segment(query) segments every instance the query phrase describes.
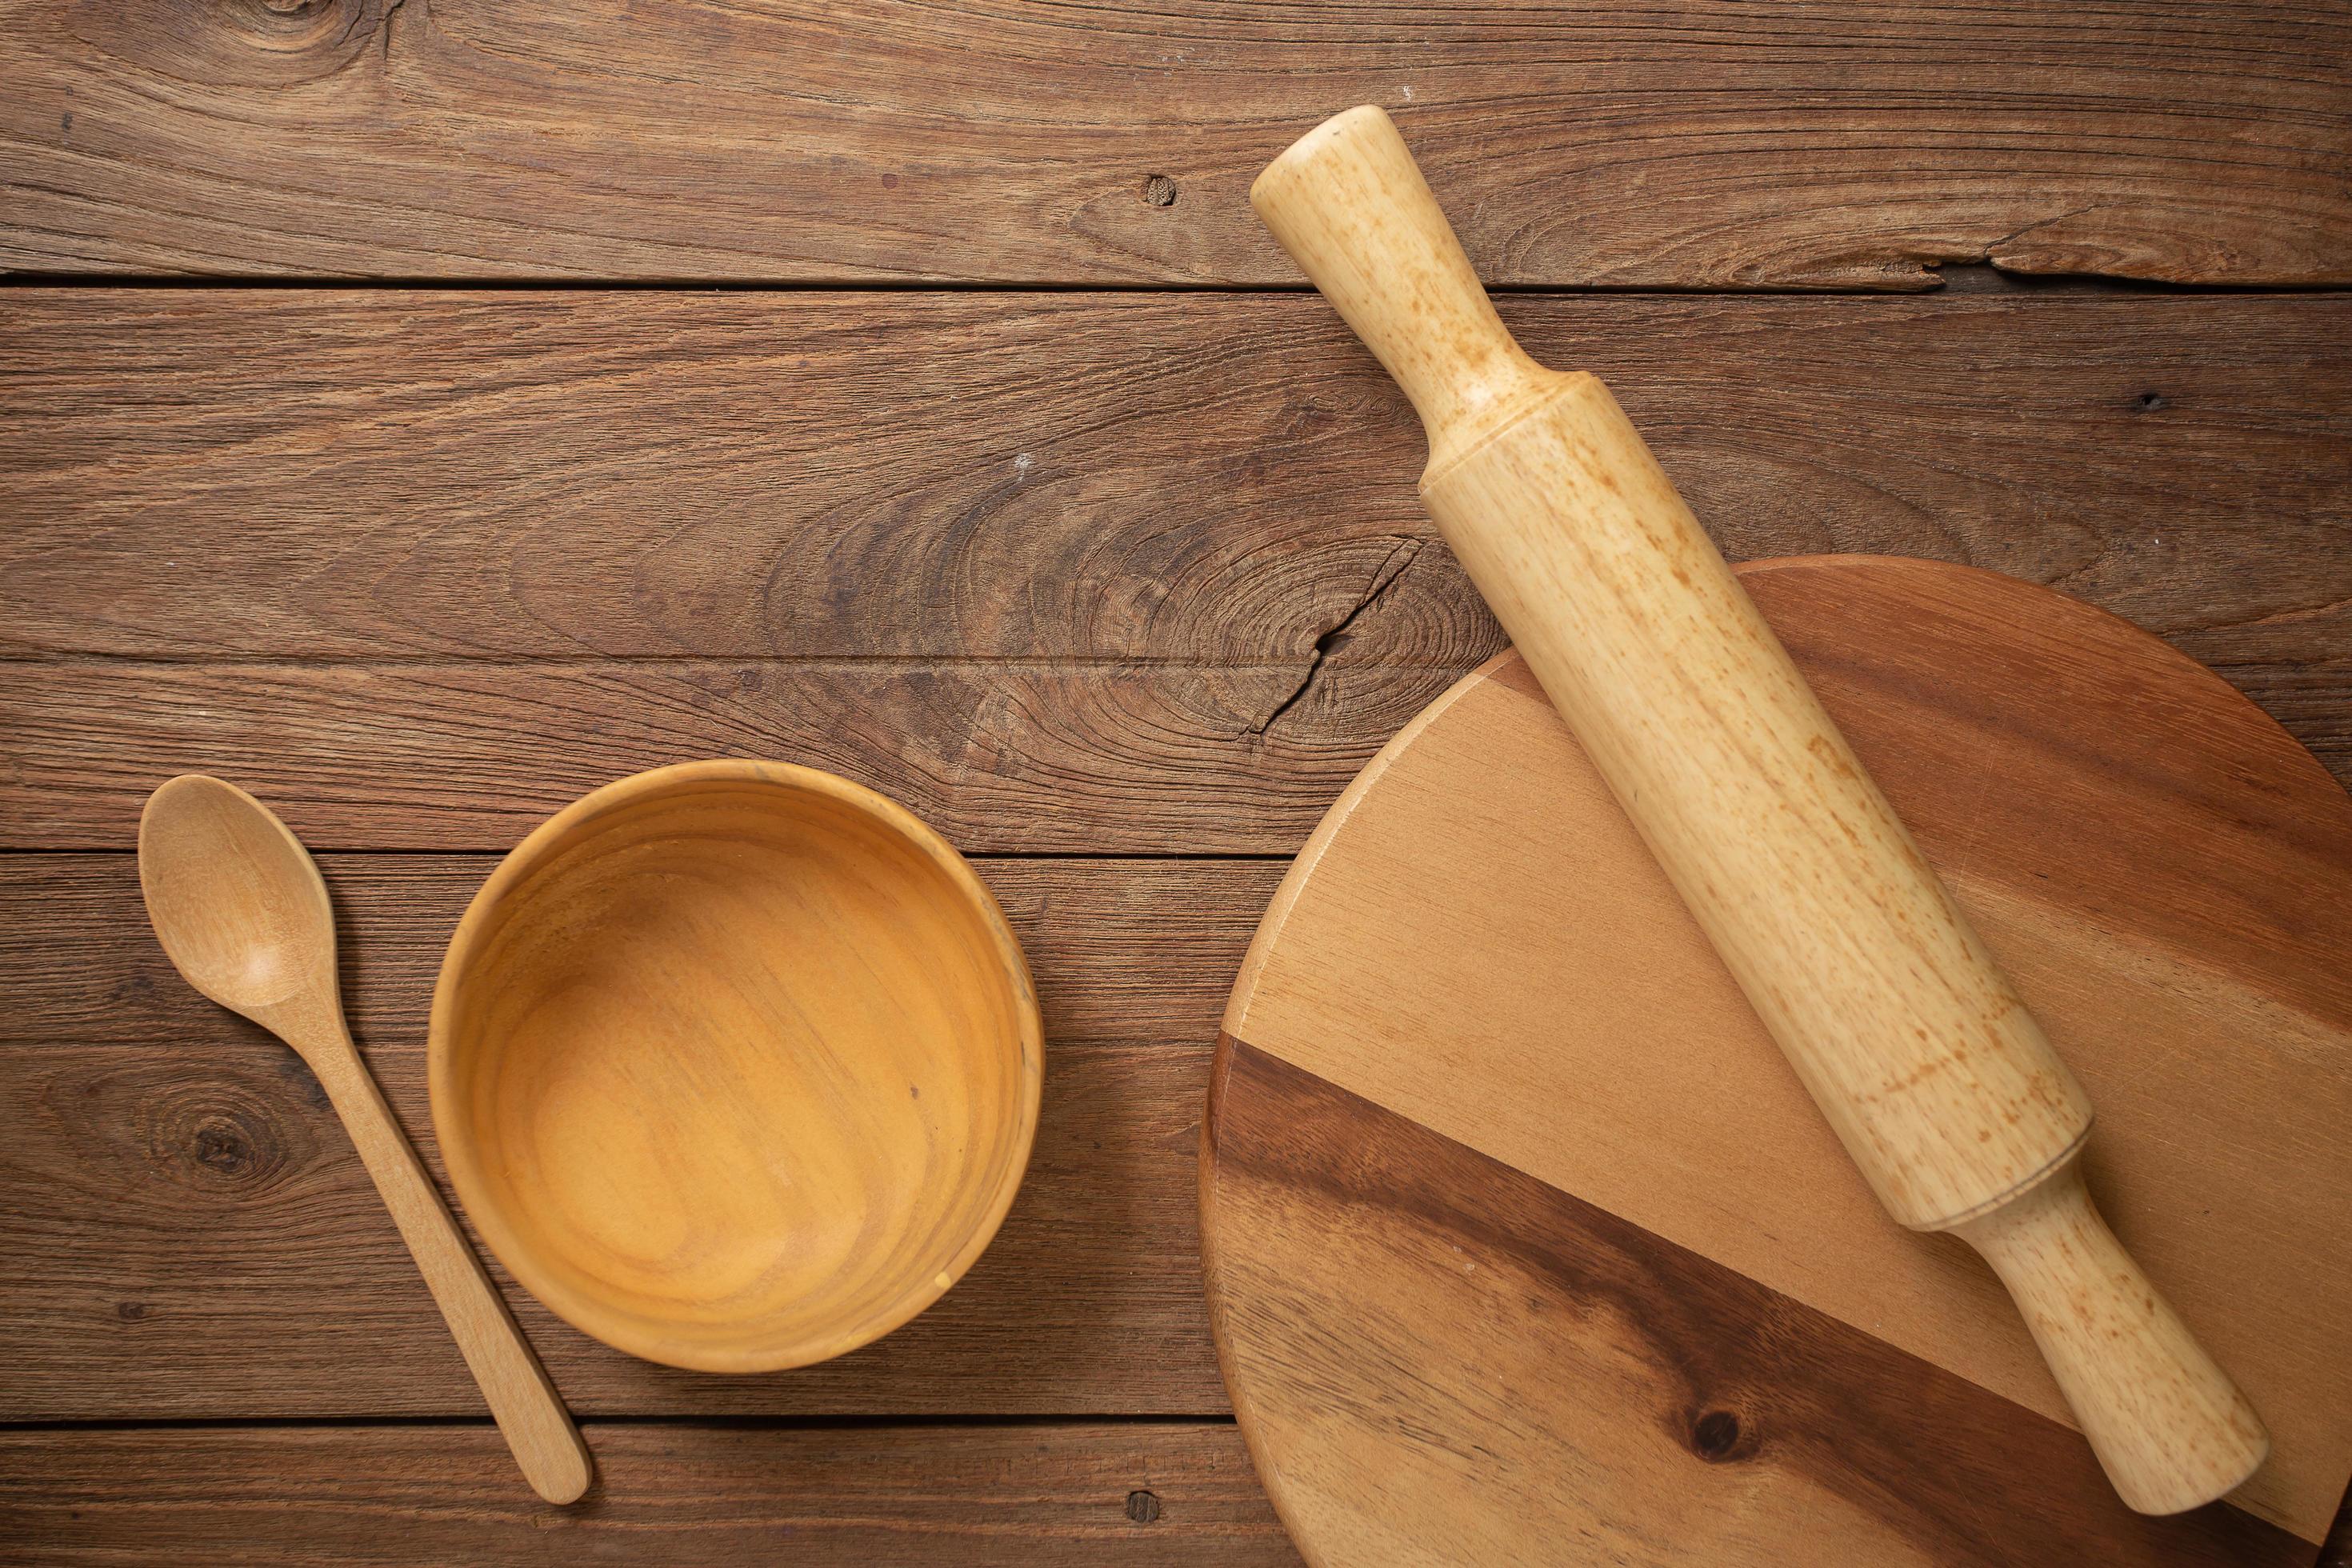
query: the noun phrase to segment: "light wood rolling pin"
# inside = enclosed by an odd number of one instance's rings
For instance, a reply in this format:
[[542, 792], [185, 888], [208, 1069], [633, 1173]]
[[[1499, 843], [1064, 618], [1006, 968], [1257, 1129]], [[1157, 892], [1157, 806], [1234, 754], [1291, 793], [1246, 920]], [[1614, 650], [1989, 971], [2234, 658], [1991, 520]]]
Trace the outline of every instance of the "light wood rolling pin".
[[1328, 120], [1268, 166], [1250, 193], [1259, 216], [1403, 388], [1424, 422], [1431, 452], [1420, 489], [1428, 510], [1889, 1212], [1907, 1227], [1957, 1232], [1986, 1258], [2009, 1289], [2118, 1495], [2142, 1513], [2178, 1512], [2227, 1493], [2262, 1464], [2269, 1441], [2259, 1417], [2151, 1286], [2095, 1209], [2077, 1168], [2093, 1117], [2087, 1100], [1607, 389], [1590, 374], [1551, 372], [1530, 360], [1501, 323], [1391, 120], [1366, 106]]

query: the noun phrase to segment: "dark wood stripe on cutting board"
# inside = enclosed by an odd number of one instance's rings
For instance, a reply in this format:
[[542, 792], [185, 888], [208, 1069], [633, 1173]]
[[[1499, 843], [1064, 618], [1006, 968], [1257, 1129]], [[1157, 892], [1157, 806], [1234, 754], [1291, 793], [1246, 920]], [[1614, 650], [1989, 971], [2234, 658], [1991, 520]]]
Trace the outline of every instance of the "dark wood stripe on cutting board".
[[[1515, 1444], [1532, 1435], [1563, 1443], [1559, 1490], [1599, 1510], [1610, 1552], [1643, 1560], [1639, 1498], [1672, 1487], [1678, 1516], [1716, 1509], [1733, 1521], [1778, 1491], [1812, 1491], [1871, 1516], [1937, 1561], [1952, 1563], [2311, 1563], [2314, 1545], [2225, 1504], [2160, 1521], [2133, 1514], [2116, 1500], [2078, 1434], [1239, 1041], [1222, 1040], [1204, 1142], [1204, 1228], [1221, 1343], [1244, 1426], [1311, 1419], [1404, 1457], [1446, 1426], [1424, 1412], [1433, 1390], [1475, 1398], [1482, 1391], [1448, 1381], [1476, 1377], [1491, 1338], [1542, 1343], [1550, 1373], [1504, 1391]], [[1317, 1368], [1376, 1363], [1392, 1343], [1404, 1352], [1394, 1403], [1367, 1407]], [[1286, 1513], [1301, 1503], [1279, 1471], [1265, 1477]], [[1640, 1369], [1633, 1424], [1625, 1411], [1629, 1367]], [[1597, 1446], [1570, 1452], [1582, 1422]], [[1627, 1500], [1622, 1518], [1605, 1517], [1612, 1496]]]

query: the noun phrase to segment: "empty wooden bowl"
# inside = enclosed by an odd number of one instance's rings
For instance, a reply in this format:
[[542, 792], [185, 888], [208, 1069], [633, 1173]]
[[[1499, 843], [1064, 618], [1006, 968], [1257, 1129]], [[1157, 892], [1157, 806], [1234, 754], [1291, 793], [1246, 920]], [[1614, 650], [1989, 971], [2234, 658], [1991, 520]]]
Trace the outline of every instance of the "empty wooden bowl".
[[783, 763], [721, 760], [658, 769], [598, 789], [533, 830], [486, 882], [461, 920], [443, 963], [432, 1010], [429, 1071], [433, 1120], [453, 1183], [487, 1243], [524, 1287], [582, 1331], [636, 1356], [692, 1369], [740, 1373], [804, 1365], [862, 1346], [914, 1317], [951, 1286], [984, 1250], [1011, 1203], [1030, 1152], [1039, 1104], [1043, 1043], [1026, 963], [998, 905], [961, 856], [907, 810], [840, 777]]

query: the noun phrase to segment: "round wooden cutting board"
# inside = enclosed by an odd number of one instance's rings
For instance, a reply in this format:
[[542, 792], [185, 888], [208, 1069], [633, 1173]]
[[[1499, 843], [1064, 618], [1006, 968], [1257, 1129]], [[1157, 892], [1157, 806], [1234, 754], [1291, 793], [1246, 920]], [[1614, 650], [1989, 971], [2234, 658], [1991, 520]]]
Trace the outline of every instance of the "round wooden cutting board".
[[2229, 1501], [2167, 1520], [2134, 1516], [2116, 1500], [1998, 1282], [1957, 1239], [1904, 1232], [1885, 1215], [1523, 666], [1507, 654], [1463, 680], [1398, 736], [1333, 806], [1274, 900], [1230, 1003], [1204, 1130], [1202, 1199], [1207, 1285], [1224, 1373], [1261, 1477], [1314, 1563], [2312, 1563], [2352, 1468], [2352, 802], [2311, 755], [2222, 680], [2125, 622], [2052, 591], [1967, 568], [1881, 558], [1818, 558], [1750, 564], [1742, 578], [2091, 1094], [2099, 1114], [2086, 1168], [2115, 1229], [2269, 1422], [2273, 1459]]

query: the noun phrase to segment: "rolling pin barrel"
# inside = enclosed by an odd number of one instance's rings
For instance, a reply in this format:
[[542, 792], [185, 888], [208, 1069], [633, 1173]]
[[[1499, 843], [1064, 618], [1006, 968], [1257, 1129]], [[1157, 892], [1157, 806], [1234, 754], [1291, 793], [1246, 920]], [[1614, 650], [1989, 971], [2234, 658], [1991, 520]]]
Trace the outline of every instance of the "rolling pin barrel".
[[2107, 1233], [2074, 1169], [2092, 1123], [2089, 1102], [1609, 392], [1591, 374], [1549, 371], [1525, 355], [1502, 325], [1391, 121], [1368, 106], [1325, 121], [1269, 166], [1251, 191], [1259, 215], [1413, 400], [1430, 438], [1421, 495], [1442, 531], [1891, 1215], [1911, 1228], [1956, 1231], [1986, 1254], [2020, 1303], [2074, 1410], [2126, 1502], [2145, 1512], [2170, 1512], [2217, 1498], [2252, 1472], [2268, 1449], [2261, 1422]]

